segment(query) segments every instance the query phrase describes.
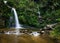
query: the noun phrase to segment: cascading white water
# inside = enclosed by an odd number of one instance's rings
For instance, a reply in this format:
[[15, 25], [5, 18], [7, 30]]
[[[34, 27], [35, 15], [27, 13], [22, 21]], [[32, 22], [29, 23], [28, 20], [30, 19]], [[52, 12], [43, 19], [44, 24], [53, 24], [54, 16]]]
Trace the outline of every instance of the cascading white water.
[[[19, 23], [18, 17], [17, 14], [16, 9], [11, 7], [11, 6], [7, 5], [7, 1], [4, 1], [5, 4], [10, 8], [12, 8], [13, 14], [14, 12], [15, 22], [15, 30], [16, 28], [15, 32], [17, 33], [14, 34], [19, 35], [20, 32], [19, 31], [20, 28], [22, 28], [20, 24]], [[10, 34], [11, 32], [8, 31], [6, 34]], [[12, 33], [14, 33], [13, 31]]]
[[22, 28], [20, 24], [19, 23], [18, 16], [15, 8], [12, 8], [13, 13], [14, 11], [15, 21], [15, 30], [16, 28], [15, 32], [17, 33], [14, 34], [19, 35], [20, 32], [19, 31], [20, 28]]
[[15, 28], [17, 29], [22, 28], [20, 24], [19, 23], [19, 22], [16, 10], [15, 8], [12, 8], [12, 11], [14, 11], [15, 21], [15, 26], [16, 24]]
[[40, 16], [41, 18], [40, 12], [41, 11], [36, 12], [40, 15], [38, 15], [40, 19]]

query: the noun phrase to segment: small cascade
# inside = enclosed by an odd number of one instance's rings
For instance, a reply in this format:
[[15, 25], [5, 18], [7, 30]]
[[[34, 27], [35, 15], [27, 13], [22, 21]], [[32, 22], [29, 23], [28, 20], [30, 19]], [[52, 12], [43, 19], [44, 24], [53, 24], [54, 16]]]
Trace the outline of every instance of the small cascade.
[[11, 10], [13, 11], [15, 19], [15, 28], [16, 30], [12, 32], [11, 30], [9, 33], [9, 30], [7, 34], [14, 33], [15, 31], [15, 34], [19, 35], [19, 29], [21, 29], [22, 28], [20, 24], [19, 23], [18, 16], [15, 8], [12, 7], [7, 4], [7, 1], [4, 1], [4, 4], [6, 4], [8, 8], [13, 8]]
[[22, 28], [20, 24], [19, 23], [19, 22], [16, 10], [15, 8], [12, 8], [12, 11], [14, 11], [15, 21], [15, 28], [17, 29]]
[[40, 18], [41, 17], [40, 12], [41, 11], [36, 12], [38, 13], [38, 17]]
[[19, 35], [20, 32], [19, 31], [20, 28], [22, 28], [20, 24], [19, 23], [18, 16], [15, 8], [12, 8], [13, 13], [14, 11], [15, 23], [15, 30], [16, 28], [15, 32], [17, 33], [14, 34]]

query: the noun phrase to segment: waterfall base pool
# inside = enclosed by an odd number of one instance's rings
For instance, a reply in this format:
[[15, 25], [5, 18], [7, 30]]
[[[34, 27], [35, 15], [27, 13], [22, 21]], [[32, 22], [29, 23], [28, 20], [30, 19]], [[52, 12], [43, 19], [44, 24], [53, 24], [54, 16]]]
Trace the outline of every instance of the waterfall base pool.
[[[42, 36], [41, 35], [37, 36], [33, 36], [38, 33], [36, 32], [32, 32], [36, 34], [32, 35], [30, 35], [25, 33], [23, 34], [19, 33], [22, 35], [9, 34], [2, 34], [4, 33], [0, 34], [0, 43], [60, 43], [60, 42], [59, 42], [56, 40], [46, 35]], [[9, 29], [5, 30], [7, 29], [4, 29], [0, 30], [0, 31], [4, 30], [5, 31], [12, 31], [13, 34], [14, 32], [13, 33], [14, 29], [9, 30], [11, 29], [7, 30]], [[26, 30], [25, 29], [25, 31], [26, 31]]]
[[17, 36], [15, 35], [10, 35], [4, 34], [0, 34], [0, 43], [55, 43], [55, 42], [52, 38], [39, 36], [36, 37], [25, 34]]

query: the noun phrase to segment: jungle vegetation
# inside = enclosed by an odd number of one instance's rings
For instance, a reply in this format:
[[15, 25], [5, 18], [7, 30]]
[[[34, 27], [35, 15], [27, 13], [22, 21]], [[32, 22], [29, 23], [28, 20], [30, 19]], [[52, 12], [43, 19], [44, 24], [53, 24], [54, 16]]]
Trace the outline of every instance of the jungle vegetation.
[[[60, 30], [59, 32], [60, 28], [60, 0], [6, 0], [8, 1], [7, 5], [3, 3], [5, 2], [2, 2], [5, 0], [0, 0], [0, 18], [5, 21], [4, 22], [5, 27], [9, 27], [9, 24], [10, 20], [9, 22], [10, 16], [13, 16], [11, 12], [11, 9], [6, 6], [8, 5], [15, 8], [18, 14], [19, 20], [21, 24], [29, 26], [38, 28], [42, 28], [46, 26], [48, 24], [52, 24], [57, 23], [59, 24], [55, 26], [53, 31], [55, 31], [53, 32], [57, 35], [58, 33], [60, 36]], [[42, 17], [39, 18], [38, 10], [40, 12], [40, 16]]]

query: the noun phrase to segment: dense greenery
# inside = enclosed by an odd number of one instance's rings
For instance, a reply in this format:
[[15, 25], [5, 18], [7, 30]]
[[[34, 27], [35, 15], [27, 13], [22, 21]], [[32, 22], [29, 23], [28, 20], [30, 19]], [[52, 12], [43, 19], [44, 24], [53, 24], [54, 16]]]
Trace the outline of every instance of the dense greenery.
[[[60, 0], [7, 0], [8, 2], [6, 6], [5, 4], [2, 2], [5, 0], [1, 0], [0, 3], [1, 7], [0, 8], [0, 15], [3, 19], [4, 16], [5, 20], [4, 18], [5, 22], [6, 27], [8, 24], [9, 26], [9, 21], [10, 23], [9, 18], [11, 16], [13, 16], [11, 12], [11, 9], [7, 7], [7, 5], [8, 5], [12, 7], [15, 7], [17, 11], [19, 18], [20, 23], [23, 24], [34, 27], [37, 27], [42, 28], [48, 24], [51, 24], [60, 22]], [[37, 17], [40, 15], [37, 13], [39, 11], [41, 14], [40, 13], [41, 17], [42, 18]]]
[[[60, 22], [59, 24], [60, 20], [60, 0], [6, 0], [8, 1], [7, 5], [3, 3], [5, 2], [2, 2], [5, 0], [0, 0], [0, 18], [4, 20], [5, 21], [4, 24], [5, 22], [5, 27], [9, 27], [10, 19], [11, 15], [13, 18], [13, 14], [11, 12], [11, 8], [6, 7], [8, 6], [8, 5], [15, 8], [18, 14], [19, 20], [21, 24], [28, 26], [40, 28], [44, 28], [47, 24], [51, 24], [58, 23], [54, 28], [52, 32], [53, 37], [54, 36], [58, 36], [56, 37], [60, 36]], [[40, 12], [40, 18], [38, 13], [38, 12]], [[14, 24], [14, 21], [13, 22]]]
[[52, 36], [58, 38], [59, 38], [60, 34], [60, 23], [58, 24], [57, 24], [51, 33]]

